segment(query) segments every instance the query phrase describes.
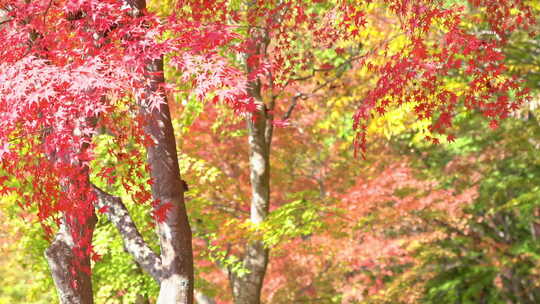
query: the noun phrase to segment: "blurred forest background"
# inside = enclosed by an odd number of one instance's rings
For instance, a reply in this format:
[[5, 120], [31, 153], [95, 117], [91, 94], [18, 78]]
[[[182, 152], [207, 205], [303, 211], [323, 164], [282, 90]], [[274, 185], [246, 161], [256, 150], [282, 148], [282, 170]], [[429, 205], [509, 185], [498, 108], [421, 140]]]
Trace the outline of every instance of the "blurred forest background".
[[[340, 42], [340, 53], [332, 49], [314, 51], [312, 61], [328, 63], [327, 68], [306, 77], [289, 90], [290, 100], [281, 104], [282, 112], [289, 114], [274, 131], [271, 155], [271, 212], [261, 226], [254, 230], [248, 222], [250, 193], [246, 122], [226, 106], [202, 101], [191, 95], [174, 95], [171, 103], [182, 174], [189, 186], [186, 198], [194, 239], [196, 290], [200, 303], [232, 303], [232, 295], [225, 268], [239, 275], [246, 272], [240, 257], [246, 240], [261, 238], [271, 253], [262, 291], [262, 303], [540, 303], [540, 108], [540, 25], [535, 33], [515, 31], [504, 53], [509, 73], [525, 79], [533, 98], [495, 128], [479, 112], [458, 113], [452, 129], [455, 140], [441, 139], [437, 145], [426, 140], [430, 117], [421, 122], [414, 118], [414, 104], [393, 108], [369, 122], [366, 158], [354, 156], [353, 115], [359, 102], [378, 80], [368, 69], [355, 63], [353, 56], [395, 35], [396, 21], [386, 15], [385, 7], [372, 4], [368, 11], [379, 16], [358, 41]], [[10, 196], [0, 199], [0, 304], [25, 303], [32, 304], [57, 303], [57, 296], [43, 252], [49, 246], [32, 211], [21, 212]], [[157, 284], [136, 265], [124, 248], [116, 229], [101, 214], [94, 236], [94, 248], [103, 258], [92, 266], [96, 303], [154, 303], [158, 290]], [[146, 240], [157, 247], [148, 206], [136, 205], [119, 185], [112, 185], [93, 177], [98, 185], [123, 198]], [[108, 137], [104, 135], [97, 136], [98, 156], [93, 165], [115, 164], [115, 159], [108, 154]], [[299, 53], [311, 48], [300, 32], [292, 33], [291, 41]], [[448, 74], [446, 84], [458, 89], [466, 83], [466, 75]], [[169, 3], [156, 1], [149, 4], [155, 12], [167, 12]], [[165, 67], [167, 81], [181, 83], [181, 77]], [[482, 33], [483, 23], [465, 25], [472, 31]], [[540, 16], [540, 2], [531, 1], [535, 16]], [[403, 42], [397, 37], [391, 46], [397, 52]], [[118, 163], [115, 170], [129, 170]], [[290, 69], [302, 69], [302, 61]], [[482, 14], [471, 9], [468, 14]], [[438, 39], [434, 33], [432, 44]]]

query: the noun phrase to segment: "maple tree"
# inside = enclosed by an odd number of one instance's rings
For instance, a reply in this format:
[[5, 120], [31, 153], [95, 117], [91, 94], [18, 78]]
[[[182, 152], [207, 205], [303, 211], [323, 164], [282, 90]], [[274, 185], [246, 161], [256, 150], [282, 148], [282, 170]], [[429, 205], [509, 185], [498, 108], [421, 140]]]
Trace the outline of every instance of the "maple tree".
[[[269, 214], [269, 157], [274, 125], [284, 125], [300, 96], [287, 90], [294, 82], [321, 72], [336, 70], [341, 66], [319, 61], [311, 49], [332, 47], [337, 58], [344, 55], [342, 48], [334, 45], [336, 38], [357, 42], [375, 4], [350, 1], [287, 1], [243, 3], [236, 1], [178, 1], [169, 15], [162, 18], [148, 12], [144, 1], [43, 1], [1, 1], [0, 5], [3, 15], [0, 36], [9, 43], [0, 50], [0, 128], [3, 193], [16, 192], [22, 207], [38, 206], [38, 217], [49, 237], [55, 236], [47, 253], [61, 300], [73, 303], [92, 303], [90, 257], [99, 258], [93, 253], [92, 236], [96, 220], [95, 211], [106, 214], [123, 236], [127, 249], [141, 267], [162, 285], [157, 303], [192, 303], [193, 275], [190, 228], [185, 209], [174, 134], [167, 97], [176, 89], [164, 82], [162, 57], [167, 55], [167, 64], [181, 73], [195, 96], [224, 102], [246, 115], [250, 139], [252, 202], [251, 223], [260, 224]], [[515, 80], [505, 77], [502, 53], [496, 49], [506, 42], [505, 36], [517, 24], [531, 24], [532, 17], [527, 5], [520, 1], [471, 1], [472, 6], [485, 7], [486, 19], [497, 35], [483, 39], [470, 34], [462, 27], [463, 12], [458, 6], [435, 1], [381, 1], [405, 39], [400, 49], [390, 49], [391, 41], [386, 41], [372, 50], [367, 48], [358, 63], [377, 75], [377, 84], [358, 105], [355, 121], [358, 148], [366, 149], [365, 129], [372, 113], [384, 114], [392, 105], [414, 102], [418, 120], [438, 116], [429, 130], [434, 133], [445, 133], [461, 100], [467, 108], [479, 110], [489, 117], [493, 128], [528, 95]], [[258, 303], [268, 257], [268, 249], [256, 238], [248, 243], [243, 263], [249, 271], [243, 275], [233, 274], [233, 293], [239, 303]], [[155, 254], [141, 236], [120, 199], [95, 186], [92, 179], [119, 183], [135, 202], [152, 206], [161, 248], [160, 255]], [[110, 155], [130, 168], [123, 172], [110, 165], [91, 172], [97, 135], [104, 132], [111, 135]], [[461, 72], [469, 77], [468, 88], [460, 93], [445, 87], [445, 75]], [[296, 32], [310, 35], [311, 43], [292, 43]], [[284, 113], [285, 121], [274, 119], [279, 110]], [[432, 37], [440, 38], [444, 45], [432, 43]], [[239, 54], [246, 57], [241, 64], [236, 59]], [[430, 141], [439, 142], [438, 137], [430, 136]], [[145, 161], [141, 146], [148, 152]]]
[[[95, 221], [94, 202], [101, 212], [106, 212], [122, 233], [127, 248], [143, 268], [162, 285], [159, 303], [178, 302], [192, 303], [192, 290], [191, 235], [183, 203], [183, 191], [179, 176], [174, 138], [166, 101], [162, 92], [163, 74], [160, 56], [155, 39], [161, 29], [155, 26], [153, 34], [146, 28], [158, 21], [150, 15], [139, 14], [144, 8], [144, 2], [127, 9], [117, 2], [102, 3], [96, 7], [90, 3], [16, 3], [11, 2], [3, 4], [10, 24], [2, 29], [3, 37], [13, 42], [12, 48], [2, 48], [2, 86], [4, 148], [11, 146], [10, 151], [3, 150], [3, 168], [25, 186], [38, 187], [43, 190], [28, 194], [23, 187], [16, 188], [22, 200], [21, 205], [36, 204], [39, 208], [38, 216], [50, 233], [46, 220], [53, 219], [61, 227], [47, 251], [48, 259], [62, 303], [93, 303], [90, 278], [91, 237]], [[133, 224], [120, 200], [91, 185], [88, 176], [88, 162], [91, 158], [91, 138], [98, 126], [115, 133], [121, 147], [128, 143], [122, 133], [126, 131], [110, 121], [114, 116], [102, 115], [108, 111], [127, 114], [132, 111], [122, 99], [135, 94], [141, 108], [138, 120], [131, 120], [136, 140], [141, 144], [146, 143], [152, 186], [154, 213], [159, 220], [157, 224], [161, 242], [161, 255], [157, 256], [146, 244]], [[45, 22], [49, 15], [59, 22]], [[139, 201], [143, 202], [149, 199], [139, 195]], [[57, 212], [61, 212], [65, 215], [60, 219]], [[102, 175], [107, 176], [109, 171], [103, 170]], [[81, 55], [90, 57], [81, 60]]]

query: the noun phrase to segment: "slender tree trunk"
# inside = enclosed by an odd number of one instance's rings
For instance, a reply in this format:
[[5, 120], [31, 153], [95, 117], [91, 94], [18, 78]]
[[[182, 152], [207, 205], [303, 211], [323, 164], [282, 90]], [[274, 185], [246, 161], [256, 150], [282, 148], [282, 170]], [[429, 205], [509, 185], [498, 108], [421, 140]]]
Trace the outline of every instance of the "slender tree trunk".
[[[85, 218], [78, 217], [68, 214], [64, 214], [59, 226], [59, 230], [50, 246], [45, 250], [45, 254], [59, 297], [60, 304], [93, 304], [93, 292], [91, 272], [90, 249], [95, 228], [97, 221], [97, 217], [92, 207], [88, 209], [91, 213]], [[80, 171], [86, 178], [85, 182], [64, 181], [80, 187], [88, 187], [88, 194], [92, 191], [90, 187], [89, 174], [90, 170], [87, 165], [83, 165], [71, 158], [68, 162], [79, 167]], [[62, 161], [53, 153], [46, 156], [52, 162]], [[89, 144], [83, 144], [80, 151], [84, 151], [89, 148]], [[88, 120], [94, 127], [97, 119], [93, 118]], [[66, 191], [69, 187], [65, 184], [60, 186]], [[43, 136], [48, 136], [47, 131]], [[34, 32], [36, 38], [38, 33]], [[80, 243], [85, 240], [85, 244]], [[32, 42], [35, 38], [31, 37]]]
[[77, 230], [76, 236], [81, 233], [88, 233], [92, 235], [97, 219], [94, 214], [83, 226], [76, 221], [72, 223], [68, 224], [64, 216], [59, 230], [50, 246], [46, 249], [45, 253], [59, 297], [60, 304], [93, 304], [93, 297], [90, 267], [90, 256], [86, 254], [82, 256], [78, 256], [73, 253], [76, 245], [72, 236], [74, 231]]
[[[250, 177], [252, 194], [250, 218], [252, 223], [256, 225], [261, 223], [267, 217], [269, 210], [269, 173], [270, 169], [269, 158], [269, 145], [265, 137], [267, 126], [266, 110], [263, 109], [255, 114], [253, 118], [248, 120], [250, 164]], [[261, 240], [255, 240], [247, 244], [245, 250], [245, 255], [243, 261], [244, 267], [250, 272], [242, 276], [233, 276], [233, 290], [234, 300], [236, 304], [256, 304], [260, 303], [261, 290], [268, 262], [269, 252]]]
[[[251, 114], [247, 121], [251, 188], [252, 196], [250, 210], [250, 220], [255, 226], [261, 223], [268, 217], [270, 200], [270, 151], [273, 128], [273, 102], [267, 108], [261, 95], [261, 85], [259, 80], [254, 80], [249, 83], [248, 93], [256, 100], [260, 107], [255, 113]], [[269, 249], [264, 246], [262, 240], [255, 240], [246, 244], [243, 263], [249, 273], [242, 276], [232, 274], [232, 281], [233, 295], [235, 304], [260, 304], [261, 291], [269, 259]], [[254, 55], [264, 54], [268, 40], [266, 36], [254, 36], [253, 41], [257, 41]], [[252, 67], [248, 66], [248, 74]]]
[[[157, 227], [161, 250], [161, 268], [160, 291], [157, 303], [162, 304], [176, 303], [189, 304], [193, 303], [193, 290], [194, 284], [192, 247], [191, 240], [191, 231], [184, 202], [184, 186], [181, 179], [179, 169], [176, 145], [168, 104], [165, 96], [163, 94], [164, 102], [158, 108], [152, 109], [145, 106], [145, 102], [141, 100], [141, 113], [144, 117], [146, 123], [144, 127], [146, 134], [152, 138], [153, 145], [147, 148], [147, 157], [150, 168], [150, 175], [153, 180], [152, 189], [153, 200], [159, 201], [159, 205], [170, 203], [171, 206], [164, 221], [157, 223]], [[156, 60], [148, 64], [147, 68], [149, 75], [150, 84], [147, 92], [156, 92], [164, 81], [163, 60]]]
[[[81, 217], [70, 214], [64, 214], [59, 225], [59, 229], [57, 232], [53, 241], [45, 251], [45, 255], [58, 293], [60, 304], [93, 304], [93, 292], [91, 274], [90, 247], [97, 219], [97, 218], [92, 206], [87, 210], [91, 213], [86, 217]], [[83, 185], [89, 186], [88, 180], [82, 182], [65, 179], [60, 185], [65, 194], [69, 196], [68, 184], [74, 187], [83, 187]], [[88, 179], [89, 167], [76, 163], [82, 174]], [[46, 156], [53, 163], [61, 161], [53, 153]], [[83, 151], [87, 149], [89, 145], [85, 144], [82, 148]]]

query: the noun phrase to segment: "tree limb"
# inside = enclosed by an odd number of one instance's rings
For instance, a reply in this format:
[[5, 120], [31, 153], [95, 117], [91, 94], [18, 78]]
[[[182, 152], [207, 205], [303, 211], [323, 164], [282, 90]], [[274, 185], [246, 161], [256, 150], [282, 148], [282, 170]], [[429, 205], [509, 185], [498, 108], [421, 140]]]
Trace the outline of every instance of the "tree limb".
[[158, 282], [162, 280], [161, 260], [146, 243], [142, 237], [135, 224], [131, 218], [127, 209], [120, 198], [107, 193], [96, 186], [93, 183], [92, 186], [98, 198], [97, 203], [97, 208], [107, 208], [106, 215], [109, 220], [116, 226], [122, 237], [126, 249], [133, 257], [140, 267], [153, 277]]

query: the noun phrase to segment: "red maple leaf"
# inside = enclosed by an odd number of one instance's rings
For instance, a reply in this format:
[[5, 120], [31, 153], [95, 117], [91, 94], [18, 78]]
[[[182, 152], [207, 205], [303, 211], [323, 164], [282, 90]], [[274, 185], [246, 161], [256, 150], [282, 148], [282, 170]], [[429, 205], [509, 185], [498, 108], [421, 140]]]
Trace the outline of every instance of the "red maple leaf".
[[173, 206], [172, 203], [168, 202], [166, 203], [160, 204], [160, 205], [156, 207], [153, 211], [153, 216], [154, 218], [158, 223], [163, 222], [167, 219], [167, 215], [168, 211], [172, 209]]

